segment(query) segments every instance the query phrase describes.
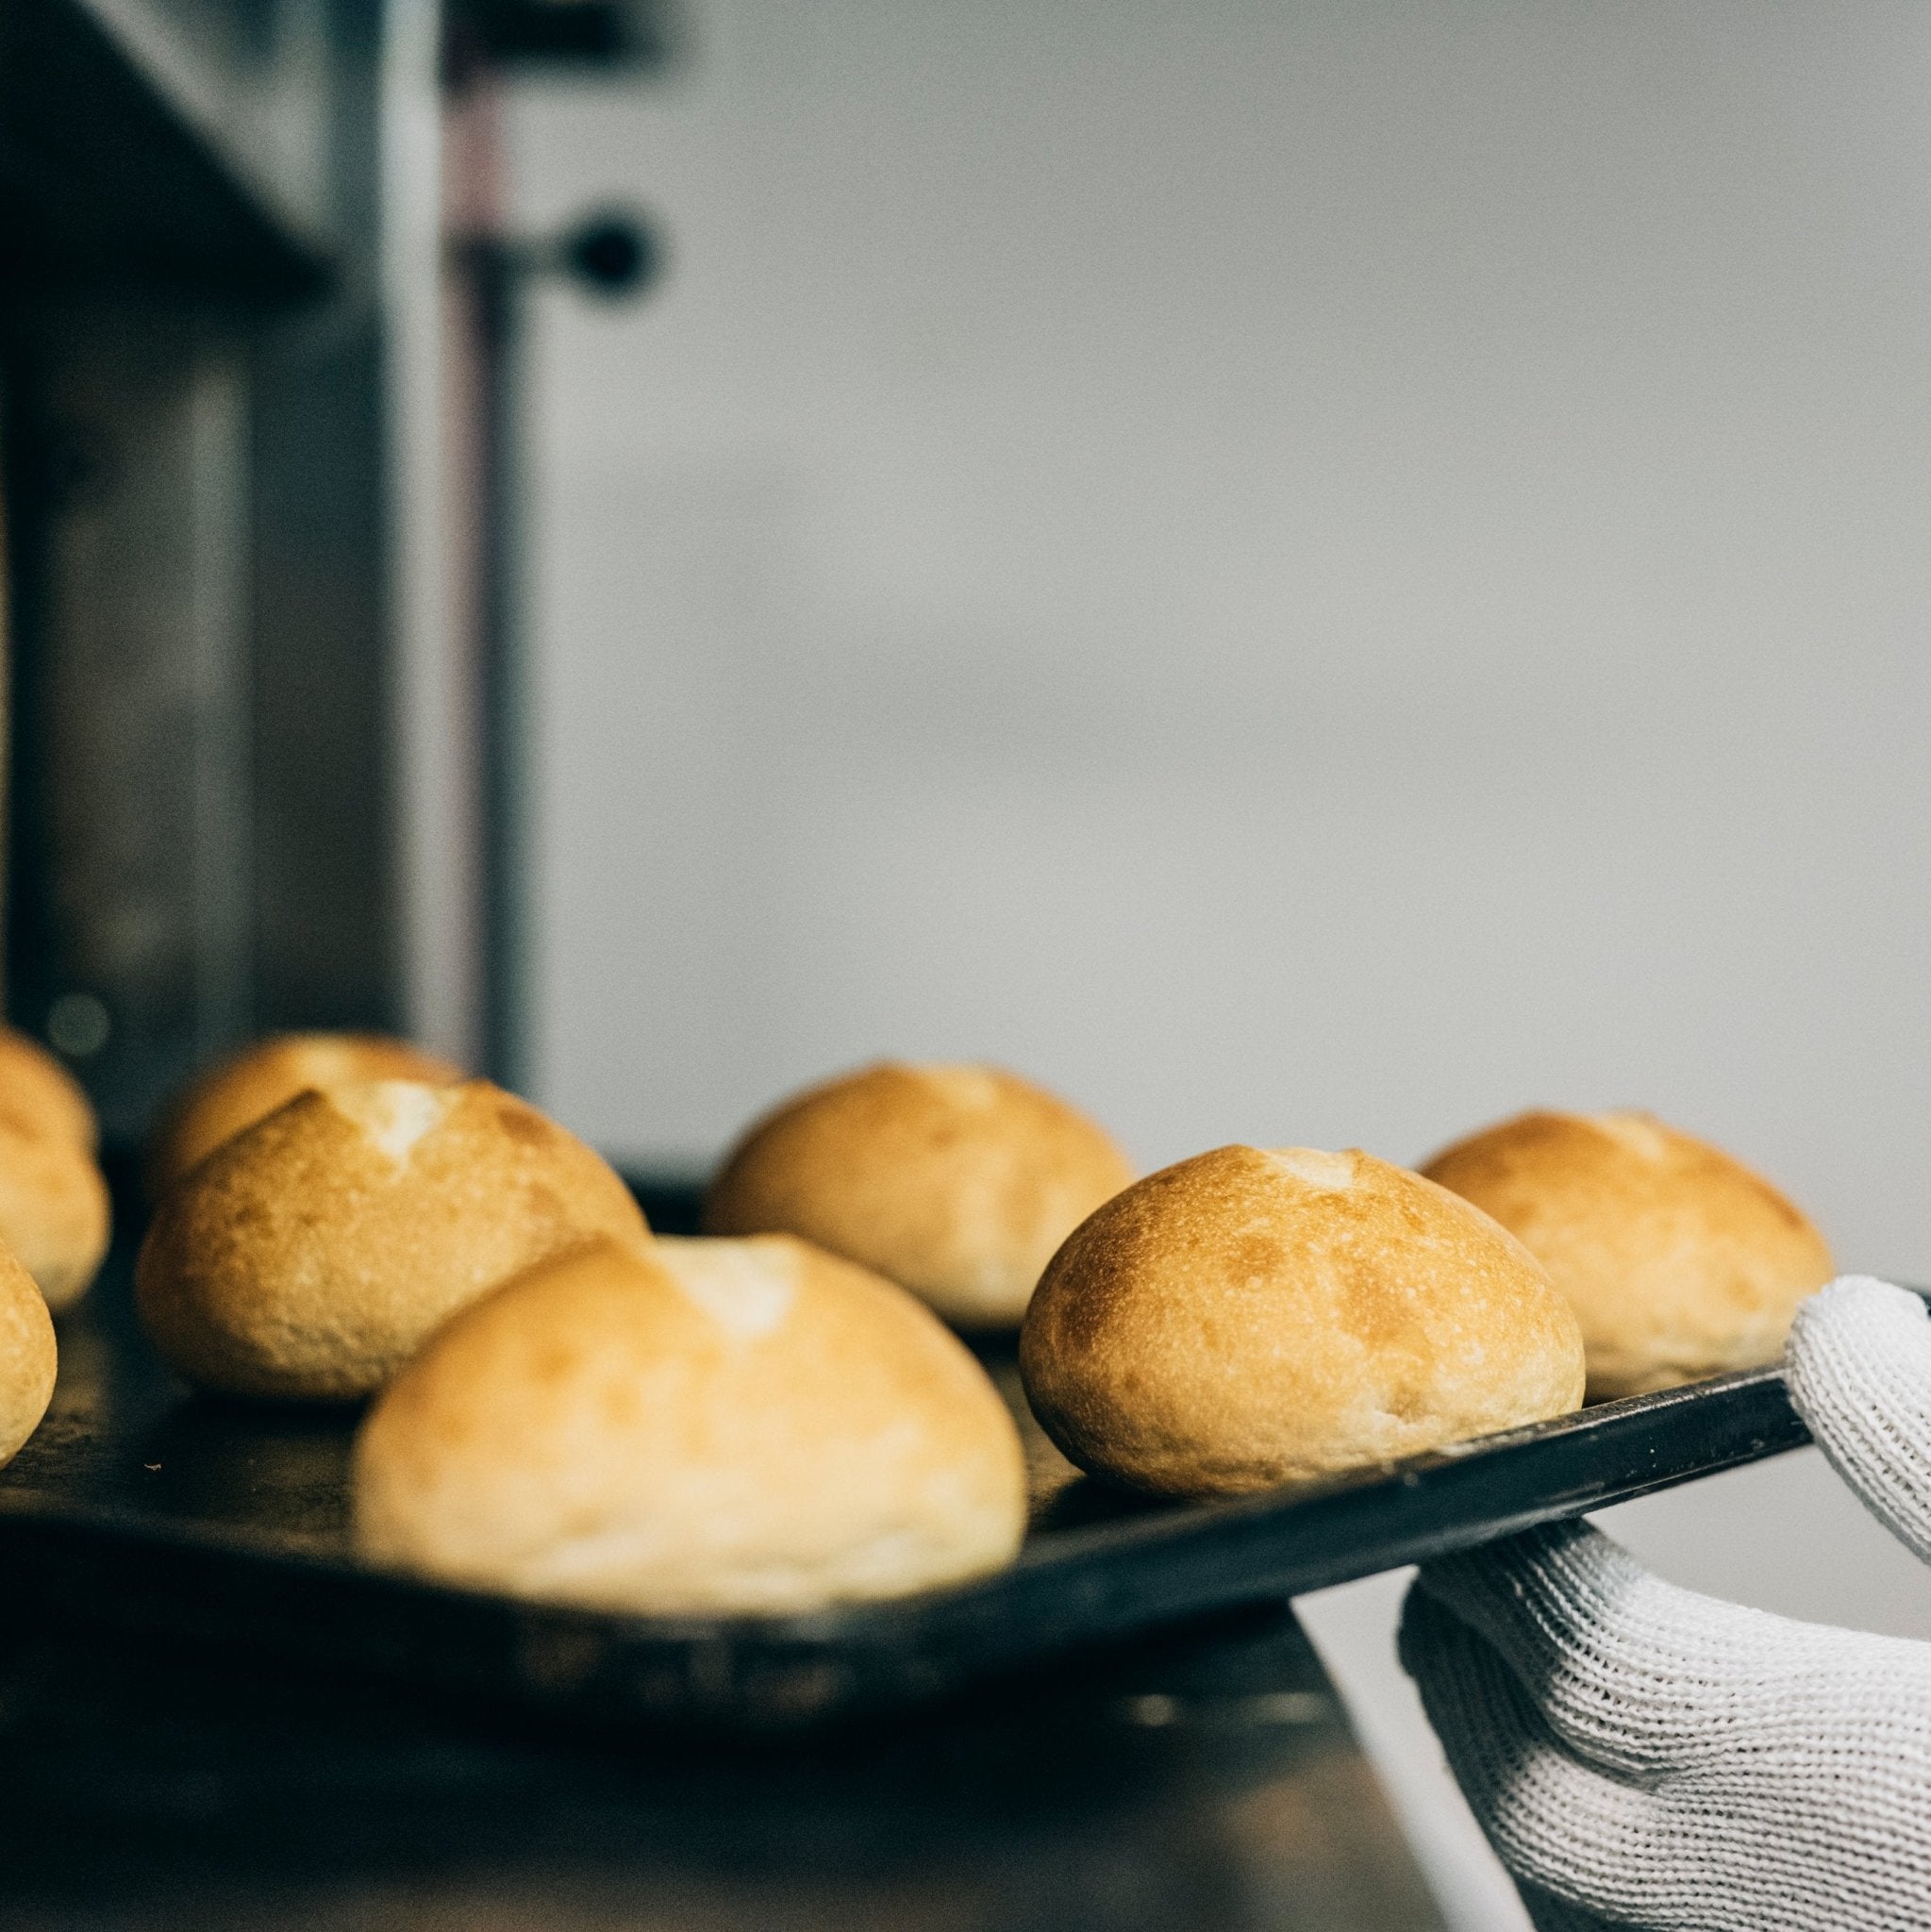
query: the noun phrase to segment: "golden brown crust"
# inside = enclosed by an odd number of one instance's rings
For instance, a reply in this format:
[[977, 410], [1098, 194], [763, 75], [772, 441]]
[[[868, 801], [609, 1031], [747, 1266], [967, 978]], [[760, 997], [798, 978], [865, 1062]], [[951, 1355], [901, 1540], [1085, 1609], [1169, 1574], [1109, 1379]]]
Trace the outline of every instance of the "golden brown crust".
[[24, 1128], [66, 1140], [92, 1154], [98, 1143], [98, 1125], [92, 1106], [83, 1089], [58, 1058], [29, 1036], [11, 1027], [0, 1026], [0, 1115], [15, 1118]]
[[1010, 1327], [1019, 1322], [1040, 1272], [1060, 1241], [1087, 1214], [1133, 1180], [1132, 1165], [1101, 1127], [1054, 1095], [1001, 1069], [882, 1062], [807, 1090], [753, 1124], [719, 1172], [706, 1201], [705, 1226], [714, 1236], [788, 1231], [897, 1281], [961, 1327]]
[[741, 1241], [601, 1241], [527, 1273], [458, 1314], [383, 1394], [357, 1439], [355, 1499], [358, 1543], [367, 1557], [466, 1585], [642, 1612], [788, 1612], [939, 1586], [1000, 1566], [1015, 1555], [1025, 1523], [1023, 1457], [1014, 1423], [978, 1364], [926, 1309], [890, 1283], [786, 1236]]
[[12, 1255], [0, 1248], [0, 1466], [8, 1462], [37, 1428], [48, 1406], [56, 1381], [57, 1349], [54, 1328], [45, 1301], [36, 1283]]
[[62, 1311], [80, 1298], [96, 1274], [108, 1244], [110, 1210], [107, 1187], [90, 1148], [68, 1137], [25, 1126], [9, 1114], [0, 1113], [0, 1239], [34, 1278], [51, 1309]]
[[356, 1399], [381, 1385], [455, 1308], [533, 1263], [601, 1233], [642, 1239], [647, 1229], [628, 1188], [599, 1157], [533, 1108], [482, 1080], [448, 1088], [394, 1081], [306, 1091], [216, 1150], [161, 1201], [137, 1261], [137, 1299], [146, 1329], [166, 1360], [191, 1382], [231, 1393], [314, 1401]]
[[1582, 1350], [1575, 1319], [1530, 1256], [1500, 1227], [1424, 1179], [1361, 1154], [1229, 1145], [1150, 1175], [1107, 1204], [1074, 1233], [1046, 1269], [1023, 1329], [1019, 1360], [1034, 1413], [1068, 1456], [1086, 1469], [1157, 1493], [1200, 1494], [1247, 1491], [1405, 1456], [1572, 1410], [1583, 1395]]
[[1832, 1258], [1818, 1229], [1771, 1184], [1722, 1151], [1643, 1114], [1575, 1115], [1534, 1110], [1477, 1133], [1438, 1154], [1423, 1171], [1506, 1224], [1535, 1253], [1578, 1312], [1585, 1339], [1591, 1400], [1641, 1392], [1777, 1359], [1797, 1303], [1832, 1277]]
[[147, 1162], [150, 1191], [155, 1198], [216, 1148], [306, 1090], [384, 1080], [409, 1080], [439, 1086], [461, 1082], [465, 1071], [444, 1058], [400, 1039], [383, 1035], [341, 1032], [313, 1032], [274, 1036], [257, 1042], [205, 1072], [168, 1108], [152, 1141]]

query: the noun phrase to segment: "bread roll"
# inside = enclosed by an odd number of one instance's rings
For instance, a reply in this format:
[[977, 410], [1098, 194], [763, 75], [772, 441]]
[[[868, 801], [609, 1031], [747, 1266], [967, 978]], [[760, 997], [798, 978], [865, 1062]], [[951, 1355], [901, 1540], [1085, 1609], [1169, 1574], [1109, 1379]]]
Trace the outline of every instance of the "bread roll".
[[60, 1312], [77, 1301], [94, 1278], [108, 1245], [110, 1214], [108, 1188], [89, 1147], [60, 1130], [25, 1124], [12, 1112], [0, 1111], [0, 1239], [38, 1284], [49, 1308]]
[[356, 1534], [365, 1556], [464, 1585], [641, 1612], [798, 1612], [841, 1600], [885, 1597], [955, 1582], [1004, 1565], [1017, 1552], [1025, 1521], [1023, 1455], [1014, 1423], [980, 1366], [928, 1311], [890, 1283], [786, 1236], [741, 1241], [659, 1239], [646, 1246], [605, 1241], [533, 1269], [458, 1315], [388, 1389], [360, 1431], [355, 1456]]
[[1575, 1318], [1533, 1258], [1500, 1226], [1430, 1182], [1361, 1153], [1229, 1145], [1148, 1176], [1107, 1204], [1075, 1231], [1047, 1267], [1023, 1327], [1019, 1357], [1027, 1395], [1042, 1426], [1080, 1467], [1153, 1492], [1191, 1495], [1243, 1492], [1400, 1457], [1574, 1409], [1583, 1395], [1583, 1349]]
[[406, 1080], [441, 1086], [462, 1081], [464, 1070], [405, 1041], [375, 1034], [312, 1032], [281, 1035], [260, 1041], [206, 1072], [178, 1097], [163, 1118], [148, 1153], [148, 1180], [155, 1198], [221, 1144], [308, 1089], [388, 1080]]
[[37, 1282], [49, 1308], [63, 1310], [82, 1295], [97, 1273], [108, 1244], [110, 1215], [108, 1189], [94, 1158], [97, 1127], [91, 1102], [60, 1063], [30, 1038], [9, 1027], [0, 1027], [0, 1240]]
[[904, 1285], [962, 1328], [1011, 1327], [1020, 1321], [1045, 1261], [1079, 1221], [1133, 1179], [1132, 1167], [1104, 1130], [1055, 1096], [1007, 1073], [989, 1067], [884, 1062], [807, 1090], [755, 1124], [726, 1160], [706, 1200], [705, 1227], [712, 1235], [790, 1232]]
[[1423, 1171], [1505, 1224], [1537, 1256], [1581, 1318], [1592, 1401], [1640, 1392], [1777, 1360], [1797, 1303], [1833, 1276], [1832, 1257], [1815, 1226], [1773, 1187], [1726, 1154], [1639, 1112], [1583, 1116], [1535, 1110], [1480, 1132], [1436, 1155]]
[[49, 1404], [56, 1380], [57, 1354], [54, 1328], [42, 1292], [14, 1256], [0, 1248], [0, 1466], [8, 1462], [37, 1428]]
[[11, 1027], [0, 1026], [0, 1113], [18, 1119], [25, 1127], [73, 1142], [92, 1154], [98, 1143], [98, 1124], [87, 1093], [60, 1061], [30, 1037]]
[[214, 1151], [163, 1198], [137, 1260], [137, 1304], [151, 1339], [171, 1366], [200, 1387], [239, 1394], [321, 1402], [359, 1398], [383, 1384], [453, 1310], [524, 1268], [599, 1233], [643, 1238], [644, 1221], [624, 1183], [600, 1158], [534, 1108], [482, 1080], [447, 1087], [391, 1081], [308, 1091]]

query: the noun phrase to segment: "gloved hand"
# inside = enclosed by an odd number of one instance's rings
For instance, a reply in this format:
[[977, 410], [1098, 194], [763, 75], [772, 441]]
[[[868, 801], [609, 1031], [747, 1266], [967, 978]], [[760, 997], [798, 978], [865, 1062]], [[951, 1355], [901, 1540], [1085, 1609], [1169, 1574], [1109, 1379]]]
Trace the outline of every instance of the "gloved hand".
[[[1931, 1644], [1803, 1624], [1665, 1584], [1588, 1524], [1565, 1523], [1423, 1566], [1406, 1602], [1399, 1648], [1462, 1790], [1541, 1932], [1586, 1932], [1631, 1924], [1662, 1932], [1923, 1932], [1931, 1927]], [[1828, 1459], [1879, 1519], [1923, 1559], [1931, 1560], [1931, 1321], [1918, 1296], [1867, 1277], [1842, 1277], [1799, 1308], [1785, 1364], [1792, 1399]]]

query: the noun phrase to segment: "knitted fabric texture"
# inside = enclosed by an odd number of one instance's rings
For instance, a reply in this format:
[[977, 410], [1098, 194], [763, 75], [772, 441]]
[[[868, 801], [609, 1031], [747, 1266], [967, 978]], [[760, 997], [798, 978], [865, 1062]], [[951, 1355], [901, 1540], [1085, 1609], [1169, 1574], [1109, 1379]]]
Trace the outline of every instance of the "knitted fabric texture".
[[[1666, 1932], [1916, 1932], [1931, 1927], [1931, 1644], [1811, 1625], [1708, 1598], [1660, 1581], [1588, 1524], [1564, 1523], [1423, 1566], [1406, 1604], [1399, 1647], [1458, 1781], [1541, 1932], [1585, 1932], [1627, 1925]], [[1931, 1322], [1917, 1296], [1866, 1277], [1837, 1281], [1800, 1309], [1787, 1361], [1792, 1397], [1828, 1457], [1880, 1519], [1922, 1556], [1931, 1552]]]

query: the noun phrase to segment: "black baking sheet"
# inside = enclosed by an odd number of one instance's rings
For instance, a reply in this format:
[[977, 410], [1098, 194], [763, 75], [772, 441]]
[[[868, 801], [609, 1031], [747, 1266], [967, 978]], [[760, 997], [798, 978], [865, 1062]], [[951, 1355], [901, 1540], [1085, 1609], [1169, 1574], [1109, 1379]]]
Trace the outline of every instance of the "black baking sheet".
[[1212, 1504], [1155, 1504], [1125, 1497], [1074, 1472], [1030, 1422], [1009, 1352], [986, 1357], [1027, 1436], [1032, 1526], [1017, 1565], [986, 1580], [917, 1597], [781, 1619], [659, 1619], [606, 1614], [431, 1586], [359, 1565], [348, 1541], [347, 1465], [353, 1418], [337, 1411], [276, 1409], [195, 1398], [159, 1368], [131, 1321], [127, 1251], [120, 1249], [81, 1311], [61, 1325], [61, 1380], [46, 1423], [0, 1478], [0, 1570], [8, 1598], [93, 1624], [241, 1644], [304, 1661], [523, 1704], [593, 1724], [651, 1721], [781, 1729], [941, 1697], [979, 1680], [1225, 1606], [1320, 1589], [1765, 1457], [1807, 1441], [1775, 1371], [1757, 1371], [1623, 1402], [1319, 1486]]

